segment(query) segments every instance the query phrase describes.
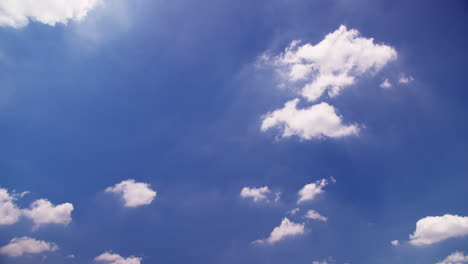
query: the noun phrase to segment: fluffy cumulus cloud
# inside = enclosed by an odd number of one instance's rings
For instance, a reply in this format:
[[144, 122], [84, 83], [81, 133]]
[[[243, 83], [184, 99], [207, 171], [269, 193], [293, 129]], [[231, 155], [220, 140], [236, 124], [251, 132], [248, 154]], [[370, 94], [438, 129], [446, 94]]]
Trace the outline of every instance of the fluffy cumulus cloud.
[[[326, 93], [331, 97], [339, 95], [343, 89], [356, 83], [358, 78], [367, 73], [375, 73], [379, 71], [386, 65], [397, 58], [397, 53], [394, 48], [383, 44], [375, 43], [373, 38], [362, 37], [358, 31], [342, 25], [335, 31], [326, 35], [324, 39], [315, 45], [308, 43], [301, 46], [300, 41], [293, 41], [281, 55], [271, 57], [266, 55], [262, 56], [263, 61], [274, 66], [284, 81], [300, 87], [300, 95], [309, 102], [315, 102]], [[357, 134], [358, 126], [351, 124], [344, 124], [341, 116], [337, 115], [334, 107], [324, 102], [307, 107], [298, 109], [299, 98], [286, 102], [284, 107], [269, 113], [263, 117], [261, 128], [263, 132], [275, 127], [279, 128], [282, 132], [282, 137], [298, 136], [299, 138], [307, 140], [326, 137], [337, 138]], [[388, 88], [391, 84], [387, 81], [381, 84]]]
[[337, 138], [355, 134], [357, 134], [359, 130], [358, 126], [353, 124], [347, 125], [343, 123], [342, 117], [337, 114], [334, 107], [324, 102], [302, 109], [298, 109], [297, 106], [299, 99], [295, 99], [286, 103], [282, 109], [278, 109], [265, 115], [261, 125], [261, 130], [266, 131], [274, 127], [278, 127], [282, 132], [282, 137], [298, 136], [302, 139], [308, 140], [314, 138], [321, 138], [326, 137]]
[[125, 258], [119, 255], [120, 254], [115, 254], [110, 252], [106, 252], [96, 257], [93, 261], [106, 264], [140, 264], [142, 260], [142, 258], [131, 256], [127, 258]]
[[336, 263], [336, 260], [332, 257], [328, 257], [330, 258], [318, 261], [313, 261], [312, 264], [332, 264]]
[[290, 209], [292, 210], [288, 211], [288, 214], [292, 215], [296, 215], [300, 210], [300, 208], [293, 208], [295, 209]]
[[301, 81], [305, 83], [301, 90], [301, 95], [310, 101], [314, 101], [318, 99], [326, 92], [332, 97], [338, 95], [342, 89], [355, 83], [357, 77], [369, 72], [378, 72], [387, 64], [397, 58], [397, 53], [395, 49], [389, 46], [383, 44], [375, 43], [373, 38], [368, 38], [362, 37], [358, 31], [354, 29], [348, 29], [342, 24], [337, 30], [329, 34], [320, 42], [315, 45], [308, 43], [300, 46], [300, 41], [293, 41], [283, 54], [281, 54], [275, 58], [275, 65], [278, 65], [283, 70], [288, 81], [293, 82]]
[[75, 209], [71, 203], [66, 203], [58, 205], [54, 205], [49, 201], [45, 199], [40, 199], [33, 202], [30, 209], [24, 209], [23, 214], [34, 222], [36, 228], [42, 225], [49, 224], [59, 224], [68, 225], [72, 220], [71, 212]]
[[392, 246], [393, 245], [395, 247], [399, 246], [399, 244], [400, 244], [398, 240], [394, 240], [390, 242]]
[[458, 252], [458, 251], [451, 254], [443, 260], [437, 264], [463, 264], [468, 263], [468, 255], [466, 255], [462, 252]]
[[16, 198], [15, 196], [9, 193], [7, 189], [0, 188], [0, 225], [8, 225], [16, 223], [19, 219], [21, 215], [22, 214], [20, 209], [18, 208], [14, 202]]
[[33, 238], [27, 237], [23, 237], [19, 238], [13, 238], [9, 243], [9, 244], [0, 248], [0, 254], [6, 255], [12, 257], [18, 257], [27, 254], [39, 254], [45, 252], [50, 252], [58, 250], [58, 246], [56, 244], [48, 242], [37, 240]]
[[258, 244], [274, 244], [286, 238], [301, 235], [305, 233], [305, 227], [304, 223], [296, 223], [291, 221], [287, 218], [283, 218], [282, 222], [281, 222], [280, 226], [274, 228], [269, 237], [265, 239], [259, 240], [254, 241], [253, 243]]
[[15, 200], [24, 196], [29, 192], [25, 192], [18, 194], [11, 194], [5, 189], [0, 189], [0, 225], [7, 225], [16, 223], [22, 215], [32, 220], [37, 228], [42, 225], [47, 224], [61, 224], [68, 225], [72, 220], [71, 213], [73, 210], [73, 205], [70, 203], [66, 203], [58, 205], [54, 205], [46, 199], [40, 199], [33, 202], [29, 209], [19, 209], [15, 203]]
[[298, 203], [302, 203], [302, 202], [314, 200], [318, 195], [324, 192], [323, 189], [325, 187], [331, 183], [335, 183], [336, 181], [332, 176], [330, 180], [330, 181], [326, 179], [322, 179], [315, 182], [306, 185], [298, 192], [299, 198], [297, 202]]
[[467, 236], [468, 234], [468, 217], [462, 217], [462, 216], [446, 214], [442, 216], [430, 216], [420, 219], [416, 224], [416, 229], [414, 233], [410, 237], [410, 243], [415, 246], [419, 246], [428, 245], [440, 242], [451, 238]]
[[272, 193], [271, 192], [267, 186], [266, 186], [258, 188], [254, 187], [244, 187], [241, 191], [240, 196], [245, 199], [251, 199], [255, 202], [269, 201], [269, 197], [270, 197]]
[[321, 214], [314, 210], [308, 210], [305, 216], [305, 218], [315, 220], [322, 221], [326, 221], [329, 219], [326, 217], [321, 215]]
[[149, 205], [156, 197], [157, 193], [151, 189], [149, 184], [145, 183], [136, 182], [132, 179], [124, 181], [113, 186], [106, 188], [105, 192], [114, 193], [120, 195], [124, 201], [124, 207], [137, 207], [145, 205]]
[[35, 0], [2, 0], [0, 3], [0, 26], [5, 26], [17, 28], [24, 27], [31, 21], [35, 21], [52, 26], [58, 23], [66, 24], [70, 20], [78, 21], [87, 16], [88, 12], [97, 6], [102, 0], [43, 0], [39, 1]]

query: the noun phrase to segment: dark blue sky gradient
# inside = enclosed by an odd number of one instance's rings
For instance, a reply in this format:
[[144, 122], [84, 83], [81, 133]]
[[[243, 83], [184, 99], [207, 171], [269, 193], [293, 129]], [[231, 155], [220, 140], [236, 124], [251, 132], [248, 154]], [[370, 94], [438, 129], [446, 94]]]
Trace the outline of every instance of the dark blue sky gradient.
[[[94, 11], [80, 24], [50, 26], [34, 23], [22, 29], [0, 28], [0, 187], [32, 192], [21, 201], [25, 206], [36, 198], [47, 198], [55, 203], [74, 203], [73, 221], [68, 227], [48, 226], [33, 232], [27, 220], [11, 226], [0, 226], [0, 245], [6, 244], [12, 237], [25, 235], [56, 243], [61, 247], [60, 254], [76, 254], [76, 260], [64, 260], [58, 253], [50, 255], [46, 263], [87, 263], [107, 249], [125, 256], [134, 255], [143, 257], [143, 263], [306, 264], [332, 256], [340, 263], [371, 264], [401, 263], [424, 264], [437, 262], [456, 250], [468, 251], [467, 237], [419, 248], [408, 245], [408, 235], [414, 232], [416, 221], [427, 216], [449, 214], [467, 215], [468, 127], [467, 119], [468, 5], [466, 1], [339, 1], [271, 0], [267, 1], [185, 0], [157, 1], [134, 0], [128, 3], [128, 27], [114, 24]], [[294, 138], [275, 141], [275, 132], [262, 133], [259, 129], [262, 115], [279, 107], [295, 95], [276, 88], [271, 71], [254, 69], [255, 60], [265, 51], [279, 52], [295, 39], [316, 44], [341, 24], [357, 29], [365, 36], [395, 47], [400, 57], [373, 78], [363, 78], [339, 97], [330, 99], [347, 121], [366, 125], [359, 135], [344, 138], [305, 141]], [[337, 179], [337, 183], [326, 187], [326, 193], [303, 208], [313, 208], [329, 217], [329, 222], [309, 222], [306, 235], [286, 240], [269, 247], [253, 247], [248, 243], [267, 236], [295, 204], [297, 191], [305, 184], [332, 176]], [[104, 188], [129, 178], [150, 183], [159, 194], [150, 206], [132, 209], [124, 208], [113, 197], [103, 193]], [[242, 186], [265, 186], [284, 194], [278, 206], [252, 204], [238, 198]], [[402, 71], [416, 78], [411, 84], [382, 89], [378, 86], [384, 77], [396, 78]], [[92, 42], [75, 32], [95, 22], [100, 41]], [[29, 257], [15, 259], [0, 257], [0, 263], [39, 263], [41, 258]], [[397, 238], [403, 244], [395, 249], [388, 243]], [[290, 220], [302, 221], [299, 215]]]

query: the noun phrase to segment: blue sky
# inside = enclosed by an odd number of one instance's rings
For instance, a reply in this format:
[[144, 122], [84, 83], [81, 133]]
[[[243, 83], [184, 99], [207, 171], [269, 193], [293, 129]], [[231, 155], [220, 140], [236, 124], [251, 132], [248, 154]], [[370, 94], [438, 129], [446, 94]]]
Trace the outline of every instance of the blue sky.
[[0, 245], [0, 263], [17, 264], [40, 263], [80, 263], [131, 264], [184, 263], [305, 264], [468, 263], [468, 162], [467, 82], [468, 8], [467, 1], [334, 1], [326, 0], [214, 1], [75, 0], [68, 3], [54, 0], [40, 2], [0, 0]]

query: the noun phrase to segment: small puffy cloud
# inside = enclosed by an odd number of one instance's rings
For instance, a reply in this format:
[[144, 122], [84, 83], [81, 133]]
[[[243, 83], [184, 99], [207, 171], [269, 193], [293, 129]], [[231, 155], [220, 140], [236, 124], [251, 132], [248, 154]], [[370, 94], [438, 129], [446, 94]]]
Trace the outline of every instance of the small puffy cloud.
[[463, 264], [468, 263], [468, 255], [466, 255], [462, 252], [456, 251], [437, 264]]
[[20, 28], [26, 26], [31, 21], [39, 22], [47, 25], [54, 26], [58, 23], [67, 24], [69, 20], [79, 21], [86, 17], [89, 11], [96, 7], [102, 0], [70, 0], [66, 1], [62, 0], [43, 0], [39, 1], [29, 0], [2, 0], [0, 3], [0, 26], [6, 26], [16, 28]]
[[[302, 203], [302, 202], [314, 200], [318, 195], [324, 192], [323, 189], [325, 187], [330, 183], [327, 179], [322, 179], [312, 183], [308, 184], [303, 187], [298, 193], [299, 197], [297, 203]], [[330, 182], [334, 183], [337, 181], [333, 178], [331, 178]]]
[[411, 82], [415, 79], [411, 76], [406, 76], [404, 75], [400, 77], [399, 82], [399, 83], [406, 84]]
[[13, 238], [9, 243], [9, 244], [0, 248], [0, 254], [6, 255], [12, 257], [18, 257], [27, 254], [37, 254], [45, 252], [52, 252], [58, 250], [58, 246], [56, 244], [48, 242], [37, 240], [33, 238], [27, 237], [23, 237], [19, 238]]
[[14, 202], [16, 198], [15, 197], [14, 195], [9, 193], [7, 189], [1, 188], [0, 189], [0, 225], [10, 225], [16, 223], [19, 219], [22, 213], [20, 209], [18, 208]]
[[106, 264], [140, 264], [142, 260], [142, 258], [131, 256], [127, 258], [125, 258], [119, 255], [120, 254], [115, 254], [111, 252], [106, 252], [96, 257], [93, 261]]
[[297, 106], [299, 99], [295, 99], [286, 103], [282, 109], [278, 109], [265, 115], [261, 125], [261, 131], [266, 131], [274, 127], [278, 127], [282, 132], [281, 137], [290, 137], [295, 135], [302, 139], [309, 140], [315, 138], [321, 138], [326, 137], [337, 138], [356, 134], [360, 131], [357, 125], [349, 125], [343, 124], [341, 116], [337, 115], [336, 111], [334, 107], [324, 102], [302, 109], [298, 109]]
[[290, 215], [294, 215], [298, 213], [300, 210], [300, 208], [295, 208], [293, 209], [288, 212]]
[[328, 257], [330, 258], [319, 261], [313, 261], [312, 264], [332, 264], [336, 263], [336, 260], [332, 257]]
[[255, 202], [268, 201], [271, 194], [271, 192], [267, 186], [266, 186], [258, 188], [254, 187], [246, 187], [242, 188], [240, 195], [242, 198], [247, 199], [251, 199]]
[[393, 245], [395, 247], [399, 246], [399, 244], [400, 244], [398, 240], [394, 240], [390, 242], [392, 246]]
[[274, 228], [269, 237], [265, 239], [259, 240], [254, 241], [253, 243], [258, 244], [274, 244], [286, 238], [301, 235], [305, 233], [305, 227], [304, 223], [295, 223], [291, 221], [287, 218], [283, 218], [282, 222], [281, 222], [280, 226]]
[[357, 77], [369, 72], [375, 73], [379, 71], [387, 64], [397, 58], [397, 53], [395, 49], [387, 45], [375, 43], [373, 38], [368, 38], [362, 37], [358, 31], [354, 29], [348, 29], [342, 24], [337, 30], [325, 36], [323, 40], [315, 45], [308, 43], [300, 46], [300, 41], [294, 41], [286, 48], [285, 52], [275, 57], [274, 64], [281, 69], [288, 82], [294, 82], [301, 81], [305, 83], [301, 90], [301, 94], [310, 101], [314, 101], [321, 97], [324, 92], [328, 91], [328, 95], [332, 97], [338, 95], [342, 89], [355, 83]]
[[124, 202], [124, 207], [136, 207], [145, 205], [149, 205], [156, 197], [157, 193], [151, 189], [149, 184], [145, 183], [136, 182], [132, 179], [124, 181], [113, 186], [106, 188], [105, 192], [114, 193], [120, 195]]
[[381, 88], [388, 88], [392, 87], [392, 85], [388, 79], [385, 79], [380, 85]]
[[305, 216], [305, 218], [315, 220], [323, 221], [327, 221], [328, 219], [328, 218], [323, 216], [317, 212], [313, 210], [308, 210]]
[[421, 219], [417, 221], [416, 225], [416, 229], [414, 233], [410, 237], [410, 243], [415, 246], [421, 246], [428, 245], [443, 241], [451, 238], [467, 236], [468, 234], [468, 217], [464, 217], [456, 215], [446, 214], [442, 216], [429, 216]]
[[71, 214], [74, 209], [73, 205], [70, 203], [66, 203], [58, 205], [54, 205], [49, 201], [45, 199], [40, 199], [32, 202], [30, 209], [24, 209], [23, 214], [34, 222], [36, 228], [42, 225], [47, 224], [59, 224], [68, 225], [72, 220]]
[[73, 254], [70, 254], [65, 257], [67, 259], [74, 259], [77, 257]]

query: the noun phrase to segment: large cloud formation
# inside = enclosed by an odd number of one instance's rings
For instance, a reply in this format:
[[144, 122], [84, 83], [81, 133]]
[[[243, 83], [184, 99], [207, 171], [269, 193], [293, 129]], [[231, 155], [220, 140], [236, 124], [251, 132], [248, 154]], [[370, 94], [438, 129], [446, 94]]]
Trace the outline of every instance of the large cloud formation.
[[0, 3], [0, 26], [6, 26], [16, 28], [24, 27], [31, 21], [35, 21], [52, 26], [54, 26], [58, 23], [66, 24], [70, 20], [78, 21], [86, 17], [89, 11], [96, 7], [102, 0], [18, 0], [2, 0]]
[[452, 238], [466, 236], [468, 235], [468, 217], [464, 217], [456, 215], [446, 214], [442, 216], [430, 216], [420, 219], [416, 224], [416, 229], [414, 233], [410, 237], [410, 243], [415, 246], [421, 246], [428, 245], [436, 243]]
[[280, 226], [274, 228], [269, 237], [265, 239], [253, 241], [255, 242], [252, 243], [257, 244], [274, 244], [288, 237], [291, 237], [301, 235], [305, 233], [305, 227], [304, 223], [296, 223], [291, 221], [287, 218], [283, 218], [282, 222], [281, 222]]
[[114, 193], [120, 195], [124, 202], [124, 207], [136, 207], [145, 205], [149, 205], [156, 197], [157, 193], [151, 189], [149, 184], [145, 183], [136, 182], [132, 179], [128, 179], [130, 180], [123, 181], [113, 186], [106, 188], [105, 192]]
[[6, 255], [12, 257], [18, 257], [27, 254], [37, 254], [45, 252], [50, 252], [58, 250], [58, 246], [56, 244], [48, 242], [37, 240], [33, 238], [27, 237], [23, 237], [19, 238], [13, 238], [9, 243], [9, 244], [0, 248], [0, 254]]
[[120, 254], [115, 254], [110, 252], [106, 252], [96, 257], [93, 261], [106, 264], [140, 264], [142, 260], [142, 258], [136, 257], [130, 256], [132, 257], [125, 258], [119, 255]]
[[326, 217], [321, 215], [321, 214], [314, 210], [308, 210], [305, 216], [305, 218], [314, 220], [323, 221], [325, 222], [329, 219]]
[[305, 81], [305, 85], [301, 88], [301, 95], [309, 101], [314, 101], [318, 99], [327, 91], [329, 96], [333, 97], [339, 95], [342, 89], [355, 83], [356, 78], [368, 72], [378, 72], [389, 62], [397, 58], [397, 53], [394, 48], [383, 44], [374, 43], [374, 38], [369, 38], [361, 37], [359, 31], [352, 29], [348, 30], [346, 26], [341, 25], [337, 30], [327, 35], [322, 41], [315, 45], [308, 43], [300, 46], [300, 41], [293, 41], [283, 54], [279, 55], [276, 59], [276, 64], [285, 68], [287, 79], [292, 82]]
[[[327, 92], [329, 97], [334, 97], [340, 94], [343, 89], [356, 83], [357, 79], [367, 73], [373, 74], [379, 71], [386, 65], [397, 58], [397, 53], [395, 49], [387, 45], [375, 43], [373, 38], [362, 37], [358, 31], [342, 25], [335, 31], [329, 34], [320, 42], [315, 45], [308, 43], [300, 46], [300, 41], [293, 41], [281, 55], [271, 57], [266, 55], [262, 57], [266, 63], [273, 65], [280, 74], [281, 78], [286, 82], [300, 87], [299, 95], [309, 102], [315, 102]], [[342, 117], [337, 114], [334, 107], [324, 102], [303, 108], [298, 108], [300, 97], [287, 102], [284, 107], [271, 112], [263, 116], [260, 130], [264, 132], [275, 127], [280, 129], [282, 138], [297, 136], [301, 139], [308, 140], [327, 137], [334, 138], [355, 135], [359, 132], [358, 126], [353, 124], [344, 124]]]

